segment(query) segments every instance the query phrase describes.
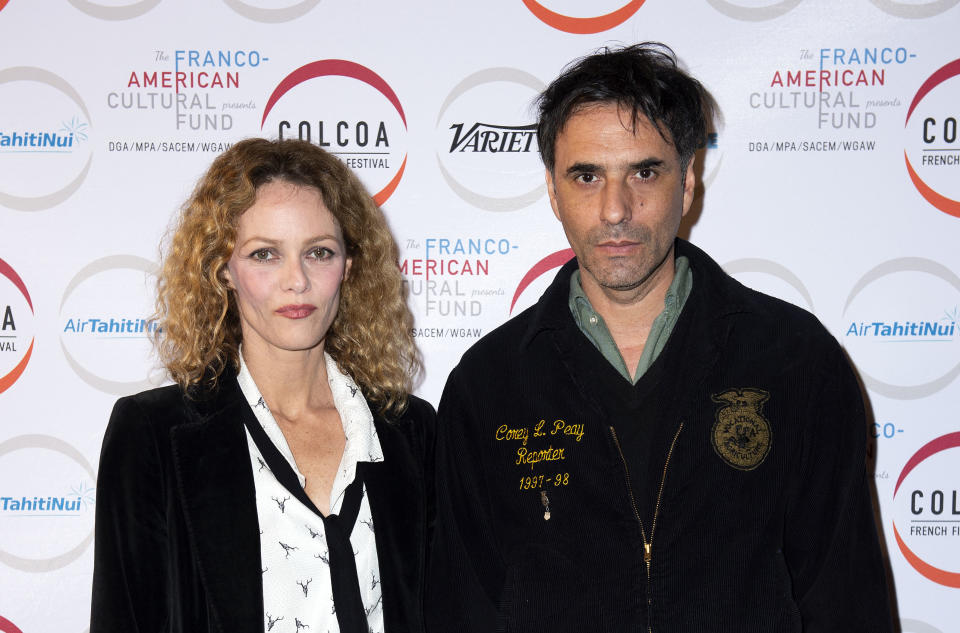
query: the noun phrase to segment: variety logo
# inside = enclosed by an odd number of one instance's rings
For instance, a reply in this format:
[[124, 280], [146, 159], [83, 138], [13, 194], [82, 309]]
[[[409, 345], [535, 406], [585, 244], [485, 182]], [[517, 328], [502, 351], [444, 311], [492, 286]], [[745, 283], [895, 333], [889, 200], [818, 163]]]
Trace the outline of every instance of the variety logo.
[[456, 195], [469, 204], [488, 211], [512, 211], [524, 208], [540, 199], [545, 193], [543, 168], [536, 139], [535, 124], [526, 122], [525, 106], [545, 87], [540, 80], [526, 72], [509, 68], [491, 68], [474, 73], [455, 86], [442, 105], [437, 120], [438, 142], [437, 160], [440, 172], [446, 183]]
[[573, 34], [594, 34], [609, 30], [624, 23], [636, 13], [646, 0], [633, 0], [606, 14], [589, 17], [575, 17], [562, 14], [551, 10], [535, 0], [522, 0], [527, 9], [536, 17], [546, 24], [558, 30]]
[[[902, 103], [898, 95], [889, 95], [888, 84], [915, 59], [916, 55], [904, 46], [826, 47], [798, 50], [792, 59], [767, 70], [763, 85], [747, 94], [748, 104], [758, 118], [757, 129], [776, 129], [776, 123], [783, 122], [779, 136], [748, 142], [748, 151], [783, 153], [827, 153], [866, 152], [878, 150], [878, 143], [874, 135], [879, 122]], [[797, 136], [797, 129], [806, 133]]]
[[956, 176], [960, 163], [960, 136], [958, 132], [958, 121], [960, 114], [957, 103], [960, 98], [960, 58], [943, 66], [925, 80], [911, 102], [906, 116], [905, 127], [912, 142], [904, 154], [907, 170], [912, 183], [927, 202], [943, 212], [960, 218], [960, 181]]
[[145, 0], [122, 6], [113, 6], [100, 4], [87, 0], [70, 0], [70, 4], [84, 13], [95, 18], [108, 21], [116, 21], [133, 19], [144, 15], [156, 6], [160, 4], [161, 0]]
[[896, 0], [870, 0], [871, 3], [883, 11], [893, 16], [912, 19], [922, 19], [932, 17], [940, 14], [957, 5], [960, 0], [934, 0], [922, 3], [918, 2], [903, 2]]
[[[742, 4], [725, 0], [707, 0], [708, 4], [725, 15], [734, 19], [753, 22], [770, 20], [781, 17], [801, 4], [802, 0], [784, 0], [769, 3], [764, 6], [744, 6]], [[755, 5], [758, 3], [750, 3]]]
[[923, 446], [906, 462], [899, 476], [894, 490], [895, 516], [893, 523], [894, 536], [901, 553], [909, 564], [924, 577], [938, 584], [953, 588], [960, 588], [960, 570], [960, 560], [960, 493], [958, 483], [960, 456], [956, 449], [960, 449], [960, 432], [953, 432], [934, 439]]
[[76, 448], [60, 439], [45, 435], [21, 435], [0, 443], [0, 530], [0, 563], [21, 571], [32, 572], [45, 572], [61, 568], [80, 557], [93, 540], [95, 493], [95, 475], [92, 465]]
[[267, 6], [259, 6], [255, 3], [245, 2], [241, 0], [223, 0], [226, 5], [240, 15], [254, 21], [265, 23], [281, 23], [291, 21], [299, 18], [306, 14], [321, 2], [319, 0], [303, 0], [286, 7], [272, 7], [273, 2], [261, 3]]
[[7, 390], [21, 377], [31, 357], [34, 345], [34, 312], [31, 298], [26, 286], [22, 279], [8, 263], [0, 258], [0, 394]]
[[[906, 400], [926, 397], [939, 391], [954, 381], [960, 373], [960, 364], [955, 360], [960, 349], [960, 277], [940, 263], [921, 258], [902, 258], [886, 262], [867, 272], [852, 289], [844, 307], [843, 336], [844, 346], [855, 359], [865, 385], [873, 391], [887, 397]], [[892, 296], [899, 298], [895, 307], [889, 303]]]
[[[237, 127], [254, 126], [258, 104], [247, 89], [249, 76], [268, 66], [271, 58], [259, 49], [226, 49], [194, 49], [156, 50], [144, 55], [140, 67], [130, 69], [117, 79], [121, 85], [106, 94], [106, 106], [115, 112], [112, 122], [119, 135], [108, 142], [108, 152], [209, 152], [220, 153], [230, 146], [219, 133], [229, 133]], [[183, 138], [166, 136], [159, 140], [143, 136], [144, 118], [153, 118], [148, 127], [155, 129], [165, 128], [183, 134], [208, 133], [212, 136]]]
[[[124, 395], [156, 386], [159, 381], [151, 378], [147, 362], [152, 348], [151, 337], [157, 330], [157, 324], [148, 320], [146, 316], [151, 313], [150, 298], [153, 293], [145, 281], [157, 273], [154, 262], [135, 256], [121, 255], [99, 259], [85, 266], [68, 284], [60, 304], [61, 330], [61, 348], [69, 366], [87, 384], [101, 391], [114, 395]], [[146, 376], [142, 379], [131, 381], [130, 376]]]
[[36, 211], [50, 208], [68, 199], [81, 185], [89, 172], [92, 156], [90, 145], [87, 141], [90, 130], [90, 117], [86, 106], [77, 91], [61, 77], [43, 69], [32, 67], [17, 67], [0, 70], [0, 99], [5, 105], [0, 119], [0, 204], [20, 211]]
[[261, 129], [275, 130], [279, 138], [297, 138], [314, 143], [336, 155], [355, 171], [370, 189], [377, 204], [382, 205], [396, 190], [406, 167], [406, 117], [398, 97], [385, 80], [369, 68], [348, 60], [328, 59], [309, 63], [293, 71], [278, 84], [268, 99], [261, 120]]

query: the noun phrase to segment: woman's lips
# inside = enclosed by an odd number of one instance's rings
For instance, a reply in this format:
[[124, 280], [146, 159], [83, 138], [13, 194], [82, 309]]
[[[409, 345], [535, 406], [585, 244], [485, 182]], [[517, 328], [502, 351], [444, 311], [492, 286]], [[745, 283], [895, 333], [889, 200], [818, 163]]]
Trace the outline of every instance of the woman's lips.
[[278, 315], [292, 319], [301, 319], [306, 317], [316, 310], [316, 306], [306, 304], [301, 305], [289, 305], [281, 307], [275, 311]]

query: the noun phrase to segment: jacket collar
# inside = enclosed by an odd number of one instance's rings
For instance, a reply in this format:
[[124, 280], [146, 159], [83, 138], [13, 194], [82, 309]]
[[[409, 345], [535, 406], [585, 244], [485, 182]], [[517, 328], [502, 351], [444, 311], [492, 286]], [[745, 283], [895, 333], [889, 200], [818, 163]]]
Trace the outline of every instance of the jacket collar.
[[263, 598], [258, 519], [255, 501], [253, 476], [242, 416], [253, 416], [253, 412], [243, 398], [234, 375], [226, 373], [220, 378], [216, 391], [207, 393], [196, 400], [189, 400], [188, 405], [196, 415], [194, 420], [174, 428], [171, 433], [174, 469], [195, 560], [208, 595], [212, 613], [224, 631], [251, 633], [263, 631]]
[[[693, 275], [693, 293], [699, 295], [699, 300], [711, 308], [710, 313], [717, 319], [750, 310], [743, 300], [742, 285], [724, 272], [720, 266], [701, 249], [682, 239], [675, 238], [675, 255], [688, 257]], [[521, 340], [521, 345], [526, 346], [542, 331], [567, 328], [572, 320], [568, 304], [570, 277], [579, 265], [575, 257], [562, 266], [552, 282], [536, 304], [530, 308], [532, 316]]]

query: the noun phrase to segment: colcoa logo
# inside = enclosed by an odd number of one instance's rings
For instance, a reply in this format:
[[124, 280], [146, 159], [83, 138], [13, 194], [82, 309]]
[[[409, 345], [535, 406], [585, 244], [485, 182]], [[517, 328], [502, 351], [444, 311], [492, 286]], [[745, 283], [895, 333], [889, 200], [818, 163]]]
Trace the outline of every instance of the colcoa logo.
[[[904, 157], [908, 174], [914, 186], [925, 200], [941, 211], [955, 217], [960, 217], [960, 189], [957, 185], [956, 169], [960, 164], [960, 136], [958, 132], [958, 121], [960, 110], [957, 106], [957, 98], [960, 94], [960, 58], [943, 66], [927, 78], [916, 93], [907, 112], [905, 126], [912, 137], [920, 141], [918, 153], [916, 144], [912, 146], [914, 161], [910, 159], [911, 151], [905, 149]], [[911, 117], [918, 115], [911, 127]], [[919, 153], [919, 165], [914, 164]]]
[[[399, 149], [407, 128], [405, 113], [397, 95], [384, 79], [369, 68], [348, 60], [326, 59], [307, 64], [293, 71], [280, 82], [268, 98], [261, 121], [261, 130], [269, 123], [276, 126], [278, 138], [298, 138], [318, 145], [336, 155], [355, 171], [375, 193], [373, 199], [381, 206], [395, 191], [404, 173], [407, 157], [406, 152]], [[371, 99], [370, 88], [387, 102]]]
[[[929, 561], [934, 557], [951, 558], [951, 554], [960, 550], [957, 546], [960, 542], [960, 492], [957, 488], [958, 483], [957, 454], [952, 460], [940, 459], [937, 463], [953, 472], [932, 474], [929, 469], [921, 473], [916, 470], [923, 463], [946, 451], [960, 448], [960, 432], [953, 432], [934, 439], [923, 446], [907, 461], [897, 481], [894, 491], [894, 499], [900, 511], [897, 515], [904, 516], [904, 508], [909, 510], [909, 528], [902, 533], [895, 520], [893, 526], [895, 539], [902, 555], [916, 571], [931, 581], [952, 588], [960, 588], [960, 572], [945, 570]], [[909, 479], [913, 485], [905, 487], [903, 494], [898, 497], [902, 485]], [[926, 553], [922, 556], [918, 551], [921, 547]]]
[[0, 259], [0, 285], [5, 282], [11, 286], [12, 292], [0, 292], [0, 394], [10, 388], [22, 375], [31, 357], [34, 344], [34, 338], [27, 325], [32, 325], [33, 313], [32, 301], [23, 280], [8, 263]]

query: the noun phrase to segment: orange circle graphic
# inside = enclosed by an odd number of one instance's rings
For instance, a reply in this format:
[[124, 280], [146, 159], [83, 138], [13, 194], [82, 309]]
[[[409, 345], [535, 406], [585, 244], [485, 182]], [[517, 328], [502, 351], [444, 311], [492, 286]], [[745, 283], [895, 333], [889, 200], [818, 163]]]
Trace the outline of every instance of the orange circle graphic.
[[611, 29], [622, 24], [636, 13], [646, 0], [632, 0], [622, 7], [610, 13], [599, 16], [582, 18], [567, 16], [548, 9], [535, 0], [522, 0], [527, 9], [536, 17], [548, 25], [558, 30], [573, 34], [594, 34]]

